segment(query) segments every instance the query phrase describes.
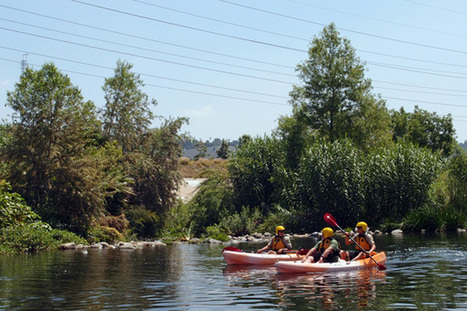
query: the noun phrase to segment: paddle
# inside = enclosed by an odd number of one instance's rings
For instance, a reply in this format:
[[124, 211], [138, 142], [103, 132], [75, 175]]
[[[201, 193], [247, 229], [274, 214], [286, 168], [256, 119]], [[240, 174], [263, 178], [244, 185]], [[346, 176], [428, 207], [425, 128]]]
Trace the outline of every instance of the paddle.
[[[337, 223], [335, 219], [331, 214], [327, 213], [324, 216], [324, 220], [331, 225], [332, 225], [343, 231], [344, 231]], [[375, 262], [380, 270], [386, 270], [387, 268], [383, 265], [379, 263], [360, 245], [350, 236], [349, 237], [350, 239], [366, 253], [368, 254], [371, 259]]]

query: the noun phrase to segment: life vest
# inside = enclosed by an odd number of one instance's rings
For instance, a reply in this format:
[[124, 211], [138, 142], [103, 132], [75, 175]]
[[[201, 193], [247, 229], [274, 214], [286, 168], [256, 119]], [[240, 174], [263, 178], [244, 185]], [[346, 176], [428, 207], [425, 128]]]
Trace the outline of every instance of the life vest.
[[334, 240], [334, 238], [327, 238], [323, 240], [319, 245], [317, 251], [323, 253], [330, 245], [332, 240]]
[[[355, 240], [364, 250], [368, 251], [371, 249], [371, 245], [368, 242], [366, 238], [366, 234], [362, 235], [358, 234]], [[356, 249], [359, 250], [361, 250], [361, 248], [357, 245], [356, 244]]]
[[275, 252], [276, 251], [280, 249], [287, 248], [281, 237], [275, 235], [273, 239], [272, 248]]

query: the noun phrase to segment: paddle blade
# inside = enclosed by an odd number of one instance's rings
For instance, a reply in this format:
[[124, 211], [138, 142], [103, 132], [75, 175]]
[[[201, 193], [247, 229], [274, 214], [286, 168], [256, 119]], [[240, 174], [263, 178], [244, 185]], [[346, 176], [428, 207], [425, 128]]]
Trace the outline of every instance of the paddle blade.
[[223, 249], [223, 253], [225, 251], [229, 251], [242, 252], [242, 250], [238, 249], [239, 248], [228, 246], [230, 247], [226, 247]]
[[327, 213], [324, 216], [324, 220], [329, 224], [333, 226], [339, 227], [338, 226], [338, 225], [335, 219], [331, 214]]
[[383, 264], [377, 263], [379, 270], [387, 270], [387, 269]]

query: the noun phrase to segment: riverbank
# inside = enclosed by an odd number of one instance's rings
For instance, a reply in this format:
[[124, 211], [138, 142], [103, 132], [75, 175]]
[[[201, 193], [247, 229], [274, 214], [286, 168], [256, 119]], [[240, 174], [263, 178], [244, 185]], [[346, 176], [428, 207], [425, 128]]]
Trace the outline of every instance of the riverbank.
[[[186, 241], [176, 241], [169, 239], [162, 239], [154, 241], [142, 241], [120, 242], [115, 244], [111, 244], [104, 242], [100, 242], [89, 245], [72, 243], [65, 243], [60, 246], [60, 250], [84, 250], [89, 248], [94, 249], [112, 248], [127, 249], [138, 249], [146, 247], [152, 247], [165, 246], [177, 243], [198, 244], [221, 244], [232, 245], [249, 242], [252, 243], [268, 243], [273, 236], [269, 231], [264, 233], [255, 233], [237, 237], [233, 236], [228, 236], [228, 241], [222, 241], [210, 238], [206, 238], [202, 239], [198, 238], [193, 238]], [[314, 233], [296, 234], [287, 234], [288, 237], [293, 238], [321, 238], [321, 232], [312, 232]], [[403, 230], [397, 229], [385, 234], [379, 229], [369, 233], [375, 235], [391, 235], [395, 236], [404, 234]], [[343, 232], [339, 230], [335, 232], [335, 236], [343, 238], [344, 236]], [[457, 229], [458, 234], [467, 232], [467, 229]], [[422, 230], [420, 234], [424, 234], [427, 232]]]

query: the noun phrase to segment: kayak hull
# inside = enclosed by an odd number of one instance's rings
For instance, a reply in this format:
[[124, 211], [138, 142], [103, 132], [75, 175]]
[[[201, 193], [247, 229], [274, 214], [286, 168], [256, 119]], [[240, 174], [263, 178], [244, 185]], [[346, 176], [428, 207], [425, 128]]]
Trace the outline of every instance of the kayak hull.
[[[305, 273], [322, 272], [345, 271], [356, 270], [370, 268], [379, 266], [370, 258], [360, 260], [347, 262], [347, 261], [339, 259], [339, 261], [335, 263], [302, 263], [301, 261], [289, 262], [280, 261], [275, 263], [278, 273]], [[379, 264], [383, 264], [386, 260], [386, 256], [384, 252], [374, 253], [373, 257]]]
[[294, 254], [273, 254], [263, 253], [265, 254], [252, 253], [233, 251], [228, 251], [223, 251], [223, 256], [228, 265], [243, 265], [247, 264], [256, 265], [272, 265], [278, 261], [296, 261], [301, 260], [305, 256]]

